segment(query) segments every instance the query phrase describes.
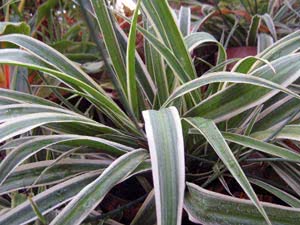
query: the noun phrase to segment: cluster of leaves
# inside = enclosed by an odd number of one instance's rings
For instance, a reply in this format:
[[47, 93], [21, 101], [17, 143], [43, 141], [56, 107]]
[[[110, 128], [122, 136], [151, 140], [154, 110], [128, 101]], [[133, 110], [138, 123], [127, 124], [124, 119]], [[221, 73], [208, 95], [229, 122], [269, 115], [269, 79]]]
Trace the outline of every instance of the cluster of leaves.
[[209, 4], [196, 1], [181, 1], [186, 3], [186, 5], [193, 8], [192, 18], [194, 22], [194, 30], [210, 32], [209, 33], [214, 35], [225, 47], [242, 46], [256, 46], [256, 41], [260, 45], [270, 45], [279, 39], [299, 29], [300, 13], [300, 8], [299, 1], [294, 0], [276, 1], [257, 0], [253, 1], [246, 0], [214, 1]]
[[[92, 64], [102, 65], [102, 74], [109, 78], [109, 84], [100, 83], [88, 74], [85, 64], [76, 63], [52, 47], [32, 37], [22, 34], [9, 34], [0, 36], [0, 43], [13, 44], [14, 48], [0, 49], [0, 63], [38, 72], [44, 82], [37, 85], [28, 84], [29, 93], [0, 88], [0, 143], [4, 143], [0, 148], [2, 159], [0, 165], [0, 225], [13, 225], [37, 223], [48, 224], [147, 224], [187, 224], [187, 218], [182, 218], [183, 208], [191, 222], [205, 224], [282, 224], [293, 225], [298, 223], [300, 208], [299, 192], [300, 188], [299, 121], [299, 94], [300, 56], [297, 52], [300, 47], [300, 31], [295, 31], [266, 48], [261, 48], [260, 54], [238, 60], [230, 72], [225, 67], [233, 61], [228, 60], [224, 46], [208, 33], [190, 30], [191, 10], [185, 6], [175, 15], [166, 0], [139, 0], [131, 18], [126, 17], [107, 5], [105, 0], [79, 0], [79, 4], [101, 58]], [[202, 46], [214, 46], [218, 50], [215, 64], [209, 70], [199, 73], [195, 68], [194, 59], [198, 57], [197, 48]], [[106, 198], [125, 198], [125, 205], [108, 210], [103, 207]], [[122, 211], [134, 204], [140, 204], [136, 213], [128, 221], [123, 218]], [[115, 18], [116, 14], [131, 25], [128, 35], [121, 29]], [[54, 101], [41, 97], [39, 91], [41, 87], [49, 90], [55, 96]], [[271, 203], [261, 202], [258, 193], [268, 193], [274, 199]], [[143, 49], [138, 53], [136, 46], [137, 32], [143, 35]], [[120, 194], [125, 188], [134, 190], [133, 197]], [[240, 199], [243, 192], [249, 200]]]

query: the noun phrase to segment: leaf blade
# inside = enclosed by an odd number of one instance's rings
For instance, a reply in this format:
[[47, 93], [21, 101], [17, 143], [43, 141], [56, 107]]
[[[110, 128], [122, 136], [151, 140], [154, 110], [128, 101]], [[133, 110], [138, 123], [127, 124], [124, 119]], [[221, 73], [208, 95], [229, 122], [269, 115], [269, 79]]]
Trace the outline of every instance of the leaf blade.
[[199, 130], [213, 148], [217, 154], [234, 177], [254, 204], [265, 220], [268, 224], [272, 224], [271, 223], [266, 213], [258, 199], [253, 189], [235, 157], [231, 151], [228, 145], [224, 139], [222, 135], [214, 123], [210, 120], [198, 117], [199, 118], [189, 118], [183, 119], [195, 128]]
[[156, 111], [151, 110], [143, 112], [147, 137], [150, 150], [150, 154], [152, 166], [156, 207], [157, 217], [157, 223], [162, 225], [169, 224], [181, 224], [182, 210], [184, 191], [185, 174], [183, 138], [180, 120], [177, 110], [173, 107], [167, 109]]
[[142, 162], [146, 155], [145, 150], [137, 150], [126, 154], [122, 156], [113, 162], [98, 178], [83, 189], [76, 195], [73, 199], [59, 214], [49, 225], [60, 225], [58, 224], [71, 225], [80, 224], [85, 218], [101, 201], [109, 190], [115, 185], [125, 178]]

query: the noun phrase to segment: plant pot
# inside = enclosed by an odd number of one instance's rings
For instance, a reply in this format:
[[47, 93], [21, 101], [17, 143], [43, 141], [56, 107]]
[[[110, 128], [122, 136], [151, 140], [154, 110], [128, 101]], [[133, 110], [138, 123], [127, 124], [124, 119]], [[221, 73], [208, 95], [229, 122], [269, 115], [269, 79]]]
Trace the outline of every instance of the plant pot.
[[236, 58], [243, 58], [249, 56], [255, 56], [257, 53], [257, 47], [252, 47], [254, 46], [249, 47], [244, 46], [240, 47], [235, 47], [229, 48], [226, 50], [227, 54], [227, 58], [229, 59]]
[[[228, 48], [226, 51], [227, 55], [227, 59], [240, 58], [244, 58], [250, 56], [255, 56], [257, 53], [257, 47], [253, 47], [253, 46], [250, 47], [244, 46], [240, 47], [236, 47]], [[236, 63], [232, 63], [227, 66], [227, 70], [231, 70], [235, 64]]]

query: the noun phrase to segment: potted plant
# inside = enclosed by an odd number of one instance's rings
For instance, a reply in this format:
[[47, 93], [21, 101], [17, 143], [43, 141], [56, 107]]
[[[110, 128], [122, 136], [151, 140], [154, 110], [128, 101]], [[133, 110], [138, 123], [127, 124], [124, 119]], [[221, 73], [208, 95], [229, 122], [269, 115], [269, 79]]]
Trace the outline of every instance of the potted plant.
[[[180, 21], [176, 21], [166, 0], [139, 1], [131, 19], [125, 17], [131, 24], [128, 38], [119, 28], [112, 11], [105, 1], [78, 1], [100, 52], [106, 50], [105, 71], [110, 77], [110, 84], [118, 95], [112, 96], [76, 64], [59, 52], [43, 42], [25, 35], [13, 34], [0, 36], [0, 42], [13, 43], [17, 48], [0, 50], [0, 64], [12, 64], [38, 71], [62, 82], [64, 87], [48, 86], [59, 92], [68, 92], [80, 100], [69, 104], [53, 102], [35, 95], [0, 88], [0, 143], [6, 142], [0, 148], [0, 152], [5, 152], [5, 157], [0, 163], [0, 225], [23, 224], [38, 221], [45, 224], [142, 224], [253, 224], [296, 224], [299, 220], [298, 182], [300, 154], [281, 141], [287, 139], [296, 145], [299, 140], [299, 99], [297, 82], [300, 70], [300, 55], [293, 52], [299, 48], [299, 31], [290, 34], [262, 52], [259, 59], [242, 59], [237, 62], [235, 72], [225, 72], [226, 55], [224, 47], [211, 34], [200, 32], [191, 33], [184, 38]], [[213, 43], [218, 47], [219, 54], [217, 65], [211, 65], [210, 71], [196, 71], [191, 54], [197, 47]], [[144, 36], [144, 62], [136, 51], [136, 31]], [[259, 201], [258, 194], [267, 192], [275, 199], [270, 203]], [[130, 218], [122, 216], [128, 208], [135, 212]], [[137, 23], [140, 9], [142, 13], [143, 26]], [[22, 199], [21, 205], [15, 199]], [[258, 167], [263, 172], [257, 174]], [[202, 86], [209, 87], [201, 91]], [[86, 102], [83, 108], [81, 100]]]

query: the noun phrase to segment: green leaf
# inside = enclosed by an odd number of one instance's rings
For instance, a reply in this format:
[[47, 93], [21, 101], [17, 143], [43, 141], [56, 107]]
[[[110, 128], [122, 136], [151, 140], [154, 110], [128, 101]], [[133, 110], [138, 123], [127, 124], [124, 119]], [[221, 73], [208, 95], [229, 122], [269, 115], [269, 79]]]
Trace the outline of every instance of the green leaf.
[[300, 155], [297, 153], [288, 149], [277, 146], [272, 144], [257, 140], [253, 138], [242, 135], [224, 132], [222, 132], [223, 137], [228, 141], [253, 149], [269, 154], [277, 156], [285, 159], [294, 160], [300, 162]]
[[37, 29], [45, 17], [49, 17], [53, 8], [57, 5], [59, 1], [57, 0], [48, 0], [43, 3], [43, 4], [38, 7], [35, 16], [35, 26]]
[[[145, 38], [145, 53], [147, 69], [152, 76], [156, 86], [157, 90], [157, 95], [156, 97], [157, 103], [160, 107], [167, 98], [168, 98], [169, 94], [168, 80], [167, 78], [164, 61], [162, 57], [159, 52], [154, 49], [149, 42]], [[145, 26], [150, 33], [151, 31], [151, 27], [146, 24]]]
[[[287, 125], [273, 138], [278, 139], [287, 139], [291, 140], [300, 141], [300, 137], [299, 135], [300, 129], [300, 125]], [[274, 129], [269, 129], [267, 130], [261, 131], [251, 134], [252, 137], [261, 140], [263, 140], [272, 135], [276, 130]]]
[[[187, 81], [191, 80], [190, 76], [192, 76], [185, 70], [180, 62], [169, 47], [168, 47], [161, 41], [148, 31], [142, 27], [141, 26], [137, 26], [138, 31], [142, 33], [144, 37], [153, 47], [157, 52], [161, 54], [161, 55], [166, 61], [170, 67], [174, 72], [174, 74], [178, 80], [182, 83], [189, 82]], [[193, 93], [193, 98], [196, 99], [200, 100], [200, 94], [196, 92], [197, 93]], [[128, 21], [130, 21], [126, 18], [123, 18]]]
[[28, 24], [24, 22], [0, 22], [0, 35], [10, 34], [15, 33], [20, 33], [25, 35], [29, 35], [30, 33], [30, 28]]
[[273, 37], [276, 42], [277, 40], [277, 33], [275, 27], [274, 22], [270, 15], [266, 13], [267, 14], [262, 15], [261, 17], [264, 21]]
[[154, 26], [156, 27], [160, 34], [165, 34], [164, 45], [169, 47], [172, 51], [173, 55], [174, 54], [184, 70], [186, 71], [189, 77], [189, 80], [196, 78], [196, 73], [189, 54], [188, 52], [181, 33], [177, 25], [167, 0], [143, 0], [143, 8], [147, 15], [152, 21]]
[[[278, 93], [278, 90], [273, 90], [271, 91], [262, 87], [257, 87], [246, 84], [234, 84], [201, 102], [193, 108], [186, 112], [185, 116], [201, 116], [209, 119], [213, 119], [217, 122], [224, 121], [266, 101]], [[278, 84], [284, 87], [286, 87], [298, 79], [300, 72], [300, 54], [294, 54], [292, 55], [286, 56], [271, 62], [272, 68], [268, 65], [263, 66], [249, 74], [248, 76], [253, 76], [265, 79]], [[277, 72], [274, 74], [273, 68]], [[235, 94], [239, 92], [239, 95]]]
[[[190, 76], [184, 69], [180, 63], [180, 62], [172, 52], [169, 48], [168, 48], [160, 41], [154, 36], [149, 32], [143, 28], [139, 26], [137, 28], [144, 36], [155, 49], [156, 51], [162, 55], [162, 56], [166, 61], [170, 67], [174, 72], [177, 79], [182, 83], [188, 82], [190, 80]], [[197, 93], [193, 93], [193, 98], [199, 100], [200, 98], [200, 94], [196, 92]]]
[[112, 188], [118, 183], [126, 178], [145, 158], [147, 154], [145, 150], [137, 150], [126, 154], [122, 156], [116, 160], [94, 181], [88, 185], [77, 194], [72, 200], [59, 214], [49, 225], [59, 225], [57, 224], [72, 225], [80, 224], [89, 214], [102, 200], [111, 188]]
[[[61, 206], [67, 202], [75, 195], [96, 178], [99, 174], [99, 172], [94, 172], [90, 173], [86, 173], [54, 186], [32, 198], [36, 204], [43, 215]], [[0, 216], [0, 225], [14, 225], [27, 224], [32, 221], [34, 221], [37, 217], [31, 206], [30, 202], [26, 201], [13, 209]]]
[[[185, 208], [189, 214], [189, 219], [195, 222], [203, 224], [234, 225], [251, 225], [258, 224], [263, 225], [267, 224], [251, 201], [232, 197], [206, 190], [192, 183], [188, 183], [187, 186], [189, 191], [186, 195], [185, 200]], [[293, 225], [297, 224], [300, 218], [300, 210], [288, 207], [267, 203], [262, 203], [262, 204], [274, 225]]]
[[193, 127], [197, 129], [206, 139], [215, 151], [224, 164], [243, 189], [248, 196], [254, 204], [255, 206], [264, 218], [267, 224], [271, 224], [267, 215], [264, 209], [258, 199], [254, 191], [239, 164], [228, 145], [224, 139], [224, 138], [213, 121], [198, 117], [199, 118], [189, 118], [183, 119], [187, 122]]
[[81, 129], [88, 131], [86, 125], [87, 125], [94, 130], [94, 134], [99, 133], [120, 133], [112, 128], [106, 126], [99, 123], [95, 123], [95, 121], [82, 117], [71, 115], [59, 113], [37, 113], [21, 116], [8, 120], [0, 125], [0, 142], [2, 142], [17, 135], [24, 133], [33, 129], [37, 127], [45, 125], [51, 123], [55, 124], [56, 123], [76, 124], [78, 130], [82, 124], [83, 126]]
[[[0, 193], [1, 195], [18, 190], [26, 188], [37, 187], [47, 185], [52, 185], [61, 182], [74, 176], [80, 174], [84, 172], [89, 172], [106, 168], [112, 162], [109, 160], [99, 160], [77, 159], [65, 159], [55, 163], [55, 160], [50, 160], [24, 164], [17, 167], [14, 172], [10, 174], [8, 178], [5, 181], [0, 187]], [[39, 175], [46, 169], [48, 170], [41, 176]], [[52, 167], [48, 169], [48, 167]]]
[[46, 99], [45, 99], [32, 95], [21, 92], [16, 91], [7, 89], [4, 89], [0, 88], [0, 105], [6, 105], [5, 101], [10, 101], [10, 104], [15, 103], [30, 103], [48, 106], [52, 106], [54, 107], [61, 108], [63, 107], [59, 105]]
[[8, 35], [0, 36], [0, 42], [9, 42], [17, 45], [21, 47], [26, 49], [45, 63], [61, 71], [62, 72], [66, 72], [76, 78], [90, 85], [95, 89], [104, 92], [101, 88], [93, 79], [83, 72], [80, 68], [67, 58], [63, 55], [54, 49], [50, 47], [44, 43], [28, 36], [23, 35], [19, 34], [12, 34]]
[[290, 163], [279, 162], [277, 163], [270, 163], [271, 166], [280, 177], [281, 179], [285, 181], [292, 190], [299, 196], [300, 196], [300, 191], [299, 193], [300, 187], [300, 174], [297, 167], [297, 164], [294, 164], [294, 165]]
[[187, 73], [184, 69], [180, 62], [168, 47], [167, 47], [153, 35], [142, 27], [138, 26], [137, 28], [151, 44], [164, 58], [168, 63], [169, 66], [175, 71], [178, 78], [182, 83], [184, 83], [190, 80], [190, 74]]
[[10, 64], [14, 65], [25, 66], [32, 69], [39, 70], [45, 72], [54, 77], [58, 79], [63, 80], [66, 85], [76, 87], [77, 90], [85, 92], [88, 96], [87, 99], [93, 103], [119, 126], [123, 128], [126, 127], [136, 133], [140, 133], [136, 129], [135, 125], [131, 121], [114, 101], [110, 98], [107, 95], [103, 90], [101, 91], [94, 88], [90, 86], [86, 83], [67, 74], [48, 68], [46, 64], [38, 58], [22, 50], [6, 49], [0, 51], [0, 64]]
[[[249, 76], [244, 74], [232, 72], [217, 72], [215, 73], [206, 74], [198, 78], [193, 80], [182, 85], [175, 90], [169, 97], [165, 103], [164, 106], [169, 104], [177, 98], [182, 96], [205, 85], [213, 83], [224, 82], [239, 83], [243, 83], [250, 84], [265, 88], [279, 90], [285, 93], [287, 93], [291, 95], [296, 98], [300, 99], [298, 95], [295, 93], [284, 87], [266, 79], [254, 76]], [[249, 85], [246, 87], [249, 87], [250, 89]]]
[[47, 225], [47, 221], [43, 215], [41, 213], [38, 207], [29, 195], [28, 199], [30, 203], [32, 208], [37, 216], [39, 220], [43, 225]]
[[254, 15], [251, 19], [251, 23], [250, 28], [248, 32], [247, 41], [246, 39], [247, 46], [255, 46], [258, 30], [258, 29], [260, 25], [260, 17], [258, 15]]
[[263, 113], [260, 118], [258, 122], [254, 125], [254, 131], [262, 131], [266, 130], [270, 128], [274, 131], [273, 127], [278, 127], [279, 124], [282, 124], [290, 117], [299, 109], [299, 103], [298, 99], [292, 98], [289, 96], [281, 96], [281, 97], [278, 95], [279, 98], [273, 97], [275, 98], [270, 99], [270, 101], [266, 102]]
[[274, 195], [291, 206], [295, 208], [300, 208], [300, 200], [296, 198], [288, 193], [281, 190], [269, 184], [262, 181], [255, 179], [251, 179], [250, 177], [249, 181], [254, 184], [266, 190]]
[[153, 176], [157, 219], [157, 224], [165, 225], [166, 224], [181, 224], [182, 210], [185, 182], [185, 173], [184, 150], [182, 130], [180, 119], [176, 108], [172, 107], [171, 108], [155, 111], [151, 110], [142, 112], [145, 122], [145, 127], [149, 145]]
[[272, 69], [274, 73], [276, 73], [275, 69], [272, 66], [268, 61], [261, 58], [259, 58], [255, 56], [248, 56], [238, 61], [234, 66], [232, 70], [232, 71], [246, 74], [250, 73], [253, 65], [257, 62], [262, 62], [267, 65]]
[[210, 44], [213, 43], [217, 45], [219, 50], [218, 53], [218, 57], [217, 64], [219, 64], [225, 61], [227, 57], [225, 48], [223, 47], [221, 43], [216, 40], [211, 34], [204, 32], [195, 32], [185, 37], [185, 42], [187, 46], [189, 52], [191, 52], [197, 48], [198, 46], [206, 44]]
[[80, 116], [80, 115], [68, 110], [57, 107], [45, 106], [37, 104], [28, 104], [24, 103], [26, 104], [12, 104], [8, 105], [0, 106], [0, 122], [3, 122], [9, 119], [16, 118], [16, 117], [35, 113], [50, 112], [67, 114]]
[[[156, 92], [156, 88], [151, 76], [148, 71], [146, 65], [145, 65], [143, 60], [139, 54], [137, 50], [135, 50], [135, 58], [136, 78], [138, 86], [149, 102], [152, 106]], [[124, 52], [126, 51], [127, 47], [128, 40], [127, 35], [121, 28], [117, 26], [116, 29], [118, 39]]]
[[266, 60], [271, 61], [278, 59], [281, 57], [288, 55], [294, 52], [298, 49], [300, 48], [300, 41], [299, 43], [300, 37], [300, 31], [296, 31], [292, 33], [283, 38], [276, 42], [272, 45], [263, 51], [258, 55], [257, 56]]
[[126, 79], [126, 68], [122, 53], [121, 48], [115, 33], [114, 28], [112, 17], [109, 12], [104, 0], [89, 0], [94, 10], [96, 17], [96, 21], [100, 29], [107, 50], [109, 55], [112, 62], [112, 65], [116, 74], [118, 80], [123, 93], [124, 93], [126, 97], [127, 90]]
[[138, 14], [140, 6], [141, 0], [138, 0], [135, 11], [134, 12], [132, 21], [129, 34], [127, 48], [126, 61], [127, 83], [127, 94], [129, 102], [129, 104], [132, 110], [137, 117], [139, 117], [139, 113], [138, 96], [136, 81], [135, 59], [135, 54], [136, 32], [136, 27], [138, 18]]
[[42, 136], [29, 141], [19, 146], [9, 153], [2, 161], [0, 165], [0, 186], [4, 182], [7, 177], [13, 172], [15, 168], [31, 156], [44, 149], [54, 145], [61, 144], [70, 144], [74, 146], [88, 146], [98, 148], [107, 153], [113, 155], [121, 155], [132, 149], [122, 145], [109, 141], [100, 138], [84, 136], [72, 135], [51, 135], [49, 136]]

